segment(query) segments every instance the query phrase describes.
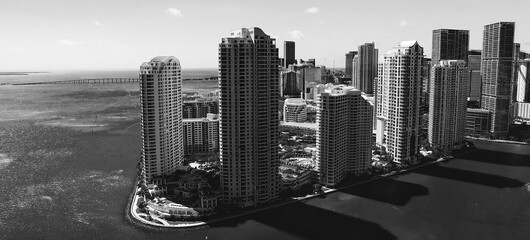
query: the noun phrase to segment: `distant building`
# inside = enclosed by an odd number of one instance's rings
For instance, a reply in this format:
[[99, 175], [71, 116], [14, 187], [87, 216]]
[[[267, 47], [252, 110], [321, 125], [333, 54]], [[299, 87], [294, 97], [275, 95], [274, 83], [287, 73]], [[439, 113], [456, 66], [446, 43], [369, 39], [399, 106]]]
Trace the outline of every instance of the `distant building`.
[[469, 51], [468, 60], [468, 65], [470, 73], [470, 77], [469, 92], [468, 96], [470, 101], [475, 101], [480, 102], [481, 94], [482, 83], [482, 79], [480, 71], [481, 67], [481, 50], [471, 50]]
[[346, 77], [351, 79], [353, 74], [353, 58], [357, 55], [357, 51], [349, 51], [349, 52], [345, 54], [345, 75]]
[[490, 120], [490, 113], [488, 110], [484, 109], [477, 109], [469, 108], [467, 109], [466, 118], [466, 131], [467, 131], [472, 134], [480, 134], [487, 133], [489, 132]]
[[278, 174], [279, 158], [279, 91], [280, 87], [279, 82], [280, 73], [278, 68], [279, 62], [275, 40], [266, 34], [259, 28], [243, 28], [232, 31], [228, 37], [223, 38], [219, 46], [219, 86], [221, 91], [220, 102], [220, 151], [222, 202], [226, 204], [235, 204], [243, 207], [254, 206], [272, 201], [279, 197], [281, 178]]
[[378, 53], [378, 49], [375, 48], [375, 44], [373, 43], [366, 43], [358, 47], [358, 55], [354, 59], [354, 71], [352, 79], [352, 86], [358, 89], [367, 94], [374, 94], [374, 82], [377, 75]]
[[293, 41], [284, 41], [284, 53], [283, 57], [284, 63], [284, 68], [288, 68], [289, 65], [295, 64], [297, 63], [295, 55], [295, 42]]
[[441, 60], [463, 60], [468, 61], [469, 41], [469, 30], [443, 29], [433, 30], [432, 59], [433, 64], [437, 63]]
[[464, 140], [466, 123], [467, 97], [469, 85], [469, 71], [465, 60], [441, 60], [432, 67], [430, 100], [429, 105], [428, 138], [433, 148], [437, 148], [452, 151], [455, 145]]
[[217, 114], [208, 114], [208, 116], [204, 118], [198, 118], [184, 119], [183, 122], [184, 153], [186, 155], [190, 154], [203, 153], [211, 153], [218, 152], [219, 148], [219, 120]]
[[371, 160], [372, 138], [372, 116], [373, 106], [360, 91], [350, 87], [340, 85], [331, 87], [321, 94], [318, 100], [317, 125], [317, 150], [316, 157], [320, 183], [327, 186], [335, 186], [349, 174], [360, 175], [364, 173], [370, 168]]
[[296, 71], [291, 70], [287, 70], [283, 72], [282, 73], [282, 84], [281, 88], [282, 92], [282, 96], [291, 98], [302, 97], [304, 96], [305, 86], [305, 82], [300, 73]]
[[218, 97], [200, 97], [193, 100], [184, 101], [182, 107], [183, 117], [184, 119], [191, 118], [203, 118], [207, 117], [207, 114], [219, 114], [219, 101]]
[[160, 56], [154, 58], [149, 62], [143, 63], [140, 68], [140, 96], [142, 119], [142, 129], [141, 133], [143, 146], [142, 149], [142, 159], [146, 180], [151, 181], [154, 177], [161, 176], [168, 176], [174, 173], [178, 165], [182, 164], [183, 158], [182, 115], [182, 100], [181, 91], [182, 81], [180, 63], [177, 58], [168, 56]]
[[377, 113], [376, 128], [376, 143], [386, 148], [386, 150], [395, 161], [411, 164], [417, 163], [417, 154], [419, 150], [419, 141], [418, 137], [420, 124], [419, 123], [420, 117], [419, 113], [421, 85], [422, 78], [423, 48], [415, 41], [404, 41], [385, 55], [383, 63], [379, 65], [378, 79], [376, 97], [376, 109]]
[[284, 121], [287, 122], [306, 122], [307, 120], [307, 111], [306, 102], [304, 99], [296, 98], [287, 98], [285, 101], [283, 111]]
[[514, 51], [514, 40], [515, 22], [499, 22], [484, 26], [482, 57], [481, 68], [482, 82], [481, 107], [490, 111], [492, 117], [490, 131], [495, 136], [503, 136], [507, 134], [509, 126], [511, 122], [510, 115], [510, 107], [512, 94]]
[[519, 60], [519, 62], [517, 65], [517, 80], [515, 84], [517, 85], [516, 90], [517, 90], [516, 94], [516, 98], [515, 101], [529, 103], [530, 101], [530, 79], [528, 78], [530, 71], [530, 59], [527, 59], [523, 60]]

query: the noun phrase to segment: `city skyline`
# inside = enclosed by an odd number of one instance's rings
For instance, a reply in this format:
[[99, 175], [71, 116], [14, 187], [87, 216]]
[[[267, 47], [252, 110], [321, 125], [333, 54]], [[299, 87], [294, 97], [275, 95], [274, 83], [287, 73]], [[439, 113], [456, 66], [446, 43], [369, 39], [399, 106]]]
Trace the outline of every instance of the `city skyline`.
[[[0, 29], [9, 36], [0, 40], [0, 51], [4, 57], [1, 63], [3, 71], [110, 69], [137, 69], [137, 63], [156, 55], [174, 55], [186, 63], [182, 68], [217, 68], [217, 44], [226, 29], [235, 29], [242, 26], [249, 27], [258, 26], [268, 31], [272, 38], [276, 38], [279, 49], [283, 53], [282, 41], [295, 41], [297, 48], [297, 59], [315, 58], [318, 65], [323, 64], [331, 68], [344, 68], [344, 53], [366, 42], [373, 42], [384, 51], [404, 40], [417, 40], [426, 50], [425, 55], [430, 56], [432, 30], [442, 28], [470, 30], [470, 49], [481, 49], [482, 33], [483, 26], [495, 22], [509, 21], [523, 24], [527, 19], [524, 10], [530, 3], [523, 1], [516, 1], [506, 4], [499, 1], [488, 1], [481, 4], [458, 2], [459, 8], [455, 10], [450, 3], [436, 5], [439, 11], [431, 12], [432, 4], [411, 1], [415, 6], [411, 8], [404, 3], [377, 1], [363, 3], [335, 2], [326, 5], [317, 1], [299, 2], [281, 2], [233, 1], [220, 3], [212, 1], [198, 1], [183, 3], [164, 1], [153, 3], [132, 3], [124, 1], [115, 1], [103, 4], [99, 1], [79, 2], [55, 0], [44, 3], [39, 1], [2, 1], [0, 9], [0, 20], [4, 23]], [[530, 32], [520, 31], [515, 34], [515, 42], [520, 42], [522, 51], [530, 51]], [[366, 20], [373, 20], [384, 15], [384, 21], [373, 21], [365, 25]], [[364, 9], [350, 16], [350, 9]], [[495, 15], [479, 14], [494, 11]], [[469, 17], [471, 10], [474, 14], [473, 18]], [[123, 61], [114, 61], [117, 57]]]

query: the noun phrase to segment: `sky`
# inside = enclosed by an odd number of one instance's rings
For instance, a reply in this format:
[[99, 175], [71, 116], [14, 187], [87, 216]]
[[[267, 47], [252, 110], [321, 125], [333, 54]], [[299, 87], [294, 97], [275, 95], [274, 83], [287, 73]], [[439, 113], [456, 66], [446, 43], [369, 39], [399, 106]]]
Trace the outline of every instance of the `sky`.
[[461, 0], [330, 0], [326, 1], [300, 0], [152, 0], [0, 0], [0, 71], [87, 70], [138, 69], [141, 64], [158, 55], [172, 55], [180, 60], [182, 68], [218, 68], [218, 45], [223, 37], [227, 37], [231, 30], [244, 27], [259, 27], [267, 34], [275, 38], [281, 55], [283, 51], [283, 41], [296, 41], [296, 59], [316, 58], [317, 65], [341, 68], [345, 65], [345, 53], [357, 49], [358, 45], [374, 41], [381, 57], [402, 40], [416, 40], [422, 46], [427, 57], [431, 57], [432, 30], [442, 28], [463, 29], [470, 30], [470, 49], [481, 49], [483, 25], [504, 21], [516, 22], [515, 42], [520, 42], [522, 51], [530, 51], [530, 0], [475, 0], [471, 1]]

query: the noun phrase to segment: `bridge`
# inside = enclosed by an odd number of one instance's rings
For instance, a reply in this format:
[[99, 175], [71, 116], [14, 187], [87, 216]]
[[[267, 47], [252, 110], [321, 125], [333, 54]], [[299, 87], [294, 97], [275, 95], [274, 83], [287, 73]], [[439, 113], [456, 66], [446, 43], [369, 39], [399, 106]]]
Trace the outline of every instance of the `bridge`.
[[102, 78], [98, 79], [87, 79], [67, 80], [55, 81], [41, 82], [19, 83], [15, 83], [11, 85], [39, 85], [60, 84], [101, 84], [122, 83], [128, 83], [139, 82], [139, 78]]

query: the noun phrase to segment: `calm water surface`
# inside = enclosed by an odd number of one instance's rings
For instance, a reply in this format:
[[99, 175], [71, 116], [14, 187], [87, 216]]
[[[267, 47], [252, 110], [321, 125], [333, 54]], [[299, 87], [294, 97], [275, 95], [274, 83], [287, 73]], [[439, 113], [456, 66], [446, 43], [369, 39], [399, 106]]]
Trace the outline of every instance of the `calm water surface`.
[[[401, 239], [530, 239], [530, 193], [522, 187], [530, 181], [530, 146], [477, 142], [478, 151], [448, 162], [430, 166], [399, 176], [380, 180], [310, 200], [220, 223], [200, 229], [158, 232], [138, 228], [125, 221], [125, 203], [132, 190], [140, 148], [138, 90], [135, 84], [110, 85], [12, 86], [0, 86], [0, 199], [3, 206], [0, 216], [0, 239]], [[217, 82], [186, 82], [184, 88], [191, 91], [208, 91], [217, 88]]]

